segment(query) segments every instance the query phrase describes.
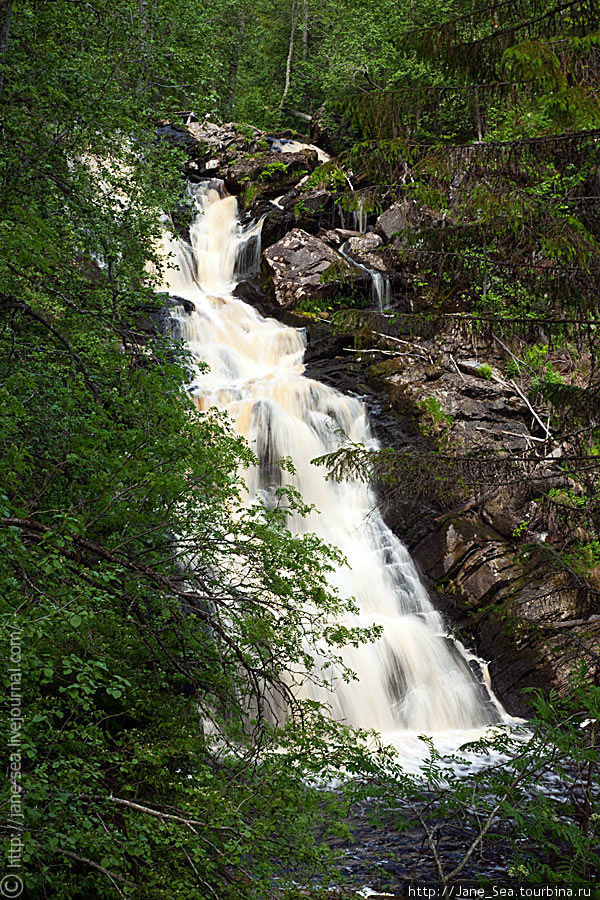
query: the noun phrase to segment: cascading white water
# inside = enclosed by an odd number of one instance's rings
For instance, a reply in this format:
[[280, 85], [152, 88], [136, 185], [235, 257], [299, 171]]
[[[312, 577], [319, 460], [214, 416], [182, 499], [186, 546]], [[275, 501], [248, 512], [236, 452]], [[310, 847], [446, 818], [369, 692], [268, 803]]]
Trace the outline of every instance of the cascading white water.
[[316, 152], [319, 162], [322, 164], [330, 161], [331, 157], [320, 148], [312, 144], [283, 138], [284, 139], [276, 139], [271, 141], [271, 149], [277, 151], [285, 153], [298, 153], [304, 150], [310, 150]]
[[167, 291], [193, 301], [196, 312], [179, 316], [179, 327], [196, 360], [208, 363], [210, 371], [198, 373], [192, 389], [198, 408], [225, 408], [254, 448], [261, 463], [248, 477], [250, 495], [266, 495], [279, 482], [278, 458], [292, 457], [297, 474], [285, 476], [319, 512], [290, 518], [292, 530], [313, 531], [342, 550], [350, 565], [339, 570], [334, 579], [341, 592], [358, 600], [360, 613], [350, 624], [380, 624], [384, 636], [374, 644], [345, 648], [344, 660], [360, 679], [351, 683], [337, 682], [332, 693], [307, 682], [304, 689], [310, 697], [330, 703], [335, 718], [355, 726], [376, 729], [391, 739], [403, 730], [438, 731], [479, 728], [501, 719], [495, 702], [469, 666], [469, 658], [461, 646], [446, 636], [441, 616], [434, 610], [406, 548], [384, 523], [371, 490], [360, 482], [329, 482], [311, 460], [339, 446], [342, 432], [351, 440], [375, 447], [363, 403], [305, 376], [302, 362], [305, 344], [302, 332], [265, 317], [232, 294], [241, 249], [256, 238], [259, 225], [244, 229], [238, 224], [236, 199], [226, 195], [219, 183], [211, 182], [193, 188], [199, 212], [190, 232], [190, 243], [166, 239], [166, 250], [175, 251], [179, 266], [168, 271]]

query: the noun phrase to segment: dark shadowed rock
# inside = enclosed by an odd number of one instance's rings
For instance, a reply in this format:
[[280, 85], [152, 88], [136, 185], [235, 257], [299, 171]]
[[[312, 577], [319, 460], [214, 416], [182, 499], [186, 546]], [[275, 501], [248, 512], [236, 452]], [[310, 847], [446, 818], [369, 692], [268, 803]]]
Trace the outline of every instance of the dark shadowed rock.
[[376, 224], [377, 231], [379, 231], [387, 241], [391, 241], [396, 233], [408, 227], [409, 223], [409, 215], [412, 211], [413, 201], [402, 201], [392, 205], [389, 209], [383, 212], [378, 218]]
[[164, 308], [167, 309], [172, 309], [180, 307], [188, 314], [191, 314], [195, 309], [194, 303], [188, 299], [174, 295], [162, 294], [165, 299]]
[[299, 194], [294, 207], [299, 220], [308, 221], [313, 227], [317, 225], [321, 228], [335, 223], [335, 202], [333, 196], [329, 191], [321, 189], [315, 189], [311, 190], [306, 190]]
[[283, 238], [295, 225], [293, 210], [281, 208], [277, 197], [275, 202], [267, 197], [259, 196], [248, 208], [243, 220], [244, 222], [252, 220], [257, 221], [262, 219], [261, 240], [261, 245], [264, 250]]
[[195, 310], [193, 302], [185, 298], [164, 293], [158, 294], [162, 302], [161, 306], [152, 310], [150, 314], [152, 329], [169, 336], [176, 342], [181, 341], [183, 336], [182, 332], [181, 321]]
[[513, 715], [527, 715], [527, 701], [521, 694], [523, 687], [536, 687], [545, 690], [551, 686], [563, 692], [567, 689], [573, 661], [581, 656], [575, 644], [568, 640], [568, 632], [583, 626], [592, 649], [600, 639], [600, 622], [583, 625], [589, 614], [579, 594], [560, 572], [537, 565], [534, 556], [520, 557], [514, 542], [485, 525], [474, 511], [451, 519], [432, 531], [411, 550], [423, 573], [435, 584], [446, 588], [438, 596], [440, 605], [449, 618], [466, 628], [481, 654], [490, 661], [490, 671], [495, 691]]
[[187, 127], [183, 125], [177, 125], [167, 122], [158, 125], [156, 131], [157, 135], [162, 139], [175, 146], [181, 147], [188, 152], [193, 148], [196, 142], [194, 137], [190, 133]]
[[236, 156], [228, 165], [220, 167], [228, 191], [235, 194], [246, 191], [249, 185], [263, 196], [270, 198], [289, 191], [303, 175], [312, 171], [318, 163], [317, 152], [310, 150], [302, 150], [297, 153], [282, 153], [274, 151], [263, 151], [259, 153]]
[[254, 280], [244, 280], [237, 285], [233, 291], [234, 296], [235, 296], [257, 309], [263, 315], [268, 315], [269, 311], [267, 299], [264, 293], [261, 289], [258, 283]]

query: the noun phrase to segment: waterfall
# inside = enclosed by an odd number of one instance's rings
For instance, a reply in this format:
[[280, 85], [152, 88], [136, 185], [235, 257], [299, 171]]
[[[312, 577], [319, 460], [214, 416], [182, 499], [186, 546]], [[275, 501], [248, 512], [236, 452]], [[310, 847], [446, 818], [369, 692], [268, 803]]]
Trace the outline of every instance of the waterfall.
[[391, 301], [390, 279], [387, 275], [376, 270], [369, 270], [371, 275], [372, 283], [372, 292], [374, 301], [377, 308], [380, 312], [390, 305]]
[[330, 161], [331, 157], [320, 148], [312, 144], [297, 141], [285, 138], [271, 138], [267, 138], [270, 144], [270, 149], [284, 153], [298, 153], [304, 150], [310, 150], [316, 152], [319, 162], [322, 164]]
[[358, 207], [352, 212], [352, 216], [355, 230], [362, 234], [367, 232], [367, 215], [364, 209], [364, 200], [361, 196], [358, 201]]
[[500, 720], [501, 714], [474, 661], [459, 644], [448, 637], [441, 616], [432, 605], [406, 548], [384, 523], [371, 488], [361, 483], [327, 481], [322, 470], [309, 462], [341, 445], [341, 433], [370, 447], [376, 447], [363, 403], [305, 376], [303, 362], [305, 343], [303, 332], [263, 316], [232, 294], [236, 270], [249, 240], [257, 241], [260, 225], [240, 226], [235, 197], [226, 196], [221, 184], [212, 182], [192, 188], [199, 213], [190, 231], [190, 242], [165, 239], [166, 249], [176, 254], [177, 266], [168, 270], [166, 290], [193, 302], [195, 310], [191, 315], [180, 314], [178, 324], [194, 358], [209, 364], [209, 371], [197, 372], [191, 391], [200, 410], [215, 406], [227, 410], [239, 432], [246, 436], [261, 462], [246, 479], [250, 495], [266, 497], [279, 484], [278, 458], [292, 457], [297, 472], [285, 476], [316, 509], [306, 517], [291, 515], [288, 527], [298, 532], [312, 531], [341, 549], [350, 564], [336, 572], [333, 581], [342, 594], [356, 598], [360, 610], [347, 624], [380, 624], [384, 634], [377, 642], [344, 649], [344, 661], [360, 678], [347, 684], [338, 678], [331, 692], [306, 681], [303, 695], [329, 703], [336, 719], [358, 727], [377, 729], [392, 740], [406, 731], [435, 732], [457, 729], [477, 729]]
[[372, 269], [358, 262], [353, 258], [348, 249], [348, 242], [345, 242], [339, 249], [340, 255], [356, 268], [368, 274], [371, 280], [371, 292], [372, 300], [380, 313], [391, 303], [391, 288], [389, 276], [376, 269]]

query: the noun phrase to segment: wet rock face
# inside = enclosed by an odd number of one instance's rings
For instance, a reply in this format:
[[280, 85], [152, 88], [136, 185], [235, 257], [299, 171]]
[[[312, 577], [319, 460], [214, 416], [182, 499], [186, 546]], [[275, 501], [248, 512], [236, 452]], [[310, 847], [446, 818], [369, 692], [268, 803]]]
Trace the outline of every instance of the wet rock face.
[[160, 292], [159, 296], [162, 302], [160, 307], [152, 311], [151, 317], [159, 332], [170, 334], [176, 341], [182, 339], [182, 334], [180, 326], [177, 319], [177, 315], [172, 315], [179, 313], [186, 315], [191, 314], [195, 308], [193, 302], [188, 299]]
[[303, 189], [304, 177], [299, 182], [284, 193], [280, 184], [276, 190], [262, 191], [248, 208], [249, 215], [255, 219], [264, 217], [262, 233], [264, 249], [284, 237], [285, 233], [295, 227], [313, 234], [318, 234], [325, 228], [329, 228], [335, 224], [336, 214], [334, 199], [330, 192], [318, 189], [308, 190]]
[[[340, 253], [354, 262], [364, 270], [388, 276], [394, 275], [393, 271], [389, 266], [385, 254], [380, 251], [383, 242], [380, 236], [372, 232], [362, 233], [347, 229], [339, 228], [330, 228], [319, 233], [319, 237], [330, 246], [339, 249]], [[368, 272], [363, 273], [368, 277]]]
[[256, 220], [263, 219], [261, 234], [261, 242], [263, 250], [280, 241], [290, 231], [296, 226], [296, 222], [293, 208], [289, 209], [277, 206], [271, 199], [262, 197], [253, 203], [248, 212], [250, 218]]
[[409, 402], [421, 410], [424, 429], [436, 434], [443, 431], [447, 443], [468, 453], [475, 447], [491, 450], [524, 450], [533, 443], [530, 430], [531, 415], [524, 400], [489, 366], [484, 372], [491, 375], [490, 380], [482, 375], [466, 374], [453, 355], [423, 344], [420, 348], [413, 344], [406, 347], [403, 356], [371, 365], [370, 376], [386, 388], [401, 392], [405, 402]]
[[[568, 585], [560, 574], [519, 555], [514, 543], [483, 523], [476, 513], [453, 518], [431, 532], [412, 549], [415, 560], [433, 584], [447, 589], [440, 594], [440, 605], [447, 616], [470, 631], [481, 654], [490, 661], [490, 673], [496, 693], [512, 715], [528, 715], [528, 705], [521, 692], [526, 686], [546, 690], [551, 686], [561, 691], [566, 691], [573, 664], [580, 656], [576, 643], [569, 639], [568, 632], [581, 627], [582, 618], [589, 614], [572, 585]], [[592, 624], [592, 643], [600, 638], [600, 623]]]
[[366, 366], [368, 384], [379, 391], [399, 417], [395, 428], [383, 422], [377, 409], [370, 406], [373, 424], [384, 445], [424, 453], [419, 475], [424, 490], [405, 483], [381, 496], [385, 520], [408, 546], [423, 574], [438, 607], [459, 629], [460, 637], [488, 661], [495, 692], [511, 714], [527, 716], [528, 708], [522, 690], [531, 687], [567, 693], [572, 672], [583, 658], [593, 671], [600, 648], [600, 617], [594, 617], [591, 602], [552, 562], [552, 535], [548, 536], [540, 498], [551, 487], [568, 487], [568, 477], [549, 459], [538, 476], [506, 483], [501, 472], [475, 497], [470, 489], [450, 504], [436, 494], [436, 456], [428, 464], [425, 453], [442, 440], [448, 451], [474, 459], [491, 454], [501, 462], [498, 452], [509, 447], [518, 454], [529, 453], [544, 436], [524, 399], [493, 364], [481, 369], [481, 362], [449, 349], [450, 339], [438, 334], [435, 341], [404, 341], [402, 355]]
[[263, 267], [272, 284], [274, 299], [279, 306], [285, 308], [295, 307], [304, 299], [311, 297], [326, 297], [335, 287], [335, 282], [355, 277], [354, 269], [342, 256], [318, 238], [298, 228], [294, 228], [280, 241], [267, 249], [263, 255]]
[[369, 233], [353, 235], [349, 237], [345, 246], [346, 252], [359, 264], [370, 270], [377, 272], [386, 273], [391, 272], [384, 255], [380, 251], [383, 242], [380, 236], [374, 233], [370, 232]]

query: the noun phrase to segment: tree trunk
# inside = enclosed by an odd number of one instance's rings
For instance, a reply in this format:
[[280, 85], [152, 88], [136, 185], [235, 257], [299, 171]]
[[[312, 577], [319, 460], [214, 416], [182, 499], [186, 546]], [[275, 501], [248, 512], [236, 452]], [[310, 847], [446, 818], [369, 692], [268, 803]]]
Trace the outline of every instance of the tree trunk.
[[303, 60], [307, 60], [308, 48], [308, 0], [303, 0], [303, 31], [302, 35], [303, 43]]
[[228, 117], [232, 116], [235, 103], [239, 62], [242, 50], [245, 27], [245, 17], [241, 14], [238, 20], [238, 30], [235, 51], [229, 67], [229, 79], [230, 89], [226, 107]]
[[479, 96], [479, 92], [477, 87], [475, 87], [473, 96], [475, 121], [477, 132], [479, 142], [482, 142], [484, 137], [482, 124], [480, 104]]
[[287, 94], [289, 90], [291, 78], [291, 66], [294, 48], [294, 42], [296, 26], [296, 15], [297, 9], [296, 4], [296, 0], [292, 0], [291, 19], [290, 38], [286, 66], [286, 73], [284, 90], [279, 107], [280, 111], [283, 108]]

